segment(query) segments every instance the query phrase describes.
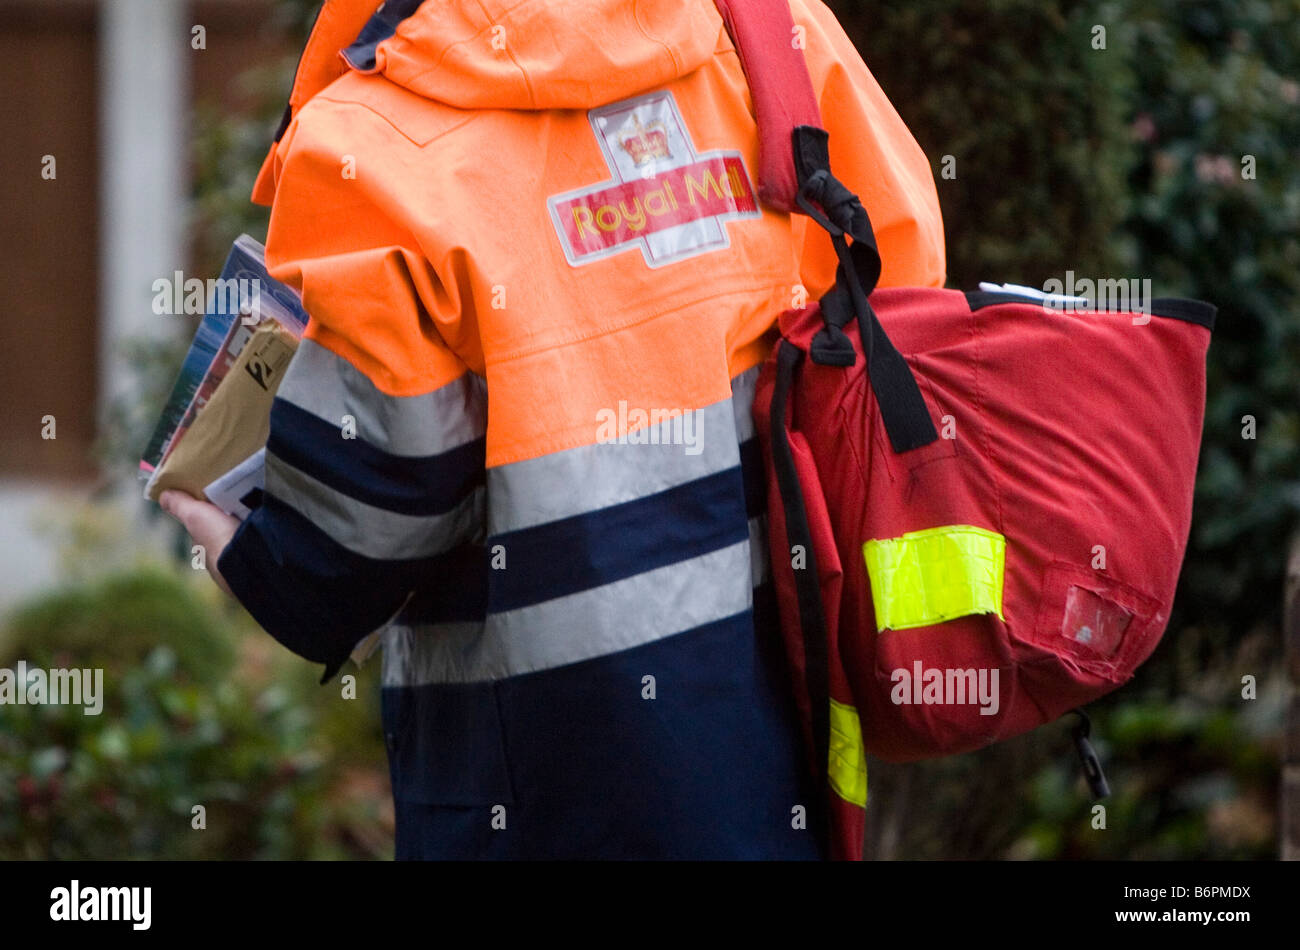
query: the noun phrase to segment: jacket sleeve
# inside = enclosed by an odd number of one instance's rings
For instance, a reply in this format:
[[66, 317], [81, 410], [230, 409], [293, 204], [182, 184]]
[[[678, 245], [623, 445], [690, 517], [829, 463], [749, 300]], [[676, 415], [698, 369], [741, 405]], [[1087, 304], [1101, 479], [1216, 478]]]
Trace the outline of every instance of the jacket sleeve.
[[[819, 0], [793, 0], [791, 6], [797, 25], [804, 27], [805, 56], [819, 100], [823, 124], [828, 131], [832, 173], [861, 199], [871, 218], [883, 264], [879, 286], [942, 286], [946, 278], [943, 225], [933, 173], [925, 155], [830, 10]], [[811, 298], [818, 299], [833, 283], [837, 260], [828, 234], [801, 214], [794, 217], [795, 239], [802, 244], [801, 275]]]
[[[272, 275], [299, 290], [310, 318], [307, 331], [285, 374], [271, 412], [263, 503], [246, 519], [217, 561], [233, 593], [262, 627], [293, 652], [325, 665], [328, 680], [360, 640], [392, 618], [419, 584], [438, 575], [439, 563], [482, 536], [486, 387], [444, 340], [460, 331], [460, 302], [440, 281], [411, 236], [382, 209], [400, 207], [385, 192], [396, 183], [366, 170], [355, 142], [383, 148], [383, 134], [355, 112], [326, 104], [305, 110], [286, 133], [276, 154], [276, 188], [267, 243], [267, 262]], [[357, 162], [358, 174], [347, 176], [347, 160]]]

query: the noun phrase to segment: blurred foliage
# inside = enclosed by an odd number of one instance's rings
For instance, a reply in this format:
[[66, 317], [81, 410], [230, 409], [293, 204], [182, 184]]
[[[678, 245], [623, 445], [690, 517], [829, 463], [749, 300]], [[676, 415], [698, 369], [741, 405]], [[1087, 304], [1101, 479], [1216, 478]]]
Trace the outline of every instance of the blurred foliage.
[[[1279, 626], [1285, 546], [1300, 507], [1300, 308], [1300, 84], [1300, 2], [1296, 0], [983, 0], [912, 0], [906, 3], [829, 1], [932, 162], [946, 222], [950, 286], [973, 288], [981, 279], [1038, 285], [1071, 269], [1078, 276], [1150, 278], [1155, 294], [1207, 299], [1221, 308], [1208, 360], [1208, 404], [1192, 535], [1173, 616], [1163, 644], [1130, 684], [1091, 708], [1095, 740], [1111, 780], [1106, 832], [1092, 830], [1089, 798], [1075, 759], [1067, 721], [977, 754], [931, 763], [873, 766], [869, 848], [878, 857], [1041, 857], [1233, 858], [1274, 856], [1283, 688]], [[1241, 676], [1259, 677], [1259, 699], [1241, 700]], [[1245, 415], [1256, 419], [1257, 439], [1242, 438]], [[956, 159], [956, 178], [941, 177], [945, 155]], [[1097, 26], [1105, 27], [1105, 49], [1094, 48]]]
[[[1132, 58], [1133, 30], [1125, 27], [1114, 3], [1070, 4], [1049, 0], [922, 0], [890, 3], [829, 0], [846, 31], [931, 161], [945, 220], [950, 286], [973, 290], [982, 279], [1034, 284], [1072, 269], [1079, 274], [1110, 274], [1129, 266], [1134, 251], [1118, 232], [1128, 210], [1127, 173], [1136, 152], [1124, 120], [1135, 79], [1125, 65]], [[1109, 23], [1106, 52], [1092, 50], [1092, 25]], [[955, 160], [955, 178], [942, 178], [944, 156]]]
[[[0, 669], [25, 661], [29, 668], [103, 668], [106, 699], [102, 715], [86, 716], [80, 707], [0, 705], [0, 858], [380, 858], [392, 855], [392, 807], [379, 715], [377, 664], [343, 671], [356, 677], [356, 699], [344, 699], [340, 680], [318, 686], [319, 669], [284, 651], [189, 564], [189, 540], [153, 504], [139, 503], [145, 517], [165, 521], [173, 539], [174, 565], [123, 566], [122, 524], [97, 505], [50, 520], [64, 547], [59, 561], [68, 585], [25, 605], [0, 628]], [[268, 211], [249, 202], [252, 185], [285, 105], [296, 63], [320, 3], [294, 0], [277, 3], [264, 29], [285, 36], [283, 56], [250, 67], [236, 80], [240, 100], [256, 103], [250, 113], [226, 114], [199, 88], [192, 121], [190, 234], [195, 272], [216, 275], [241, 231], [265, 241]], [[173, 335], [125, 341], [137, 378], [137, 389], [109, 406], [99, 453], [110, 471], [125, 477], [133, 472], [199, 317]], [[194, 805], [206, 808], [206, 829], [192, 828]]]
[[[973, 755], [903, 766], [872, 762], [868, 853], [881, 858], [1261, 858], [1275, 855], [1282, 684], [1278, 627], [1284, 545], [1300, 506], [1298, 382], [1300, 378], [1300, 0], [827, 0], [932, 161], [946, 222], [950, 286], [973, 288], [981, 279], [1039, 285], [1070, 270], [1081, 276], [1151, 278], [1157, 295], [1199, 297], [1221, 307], [1209, 361], [1209, 397], [1193, 531], [1175, 612], [1162, 645], [1129, 685], [1091, 708], [1094, 740], [1112, 783], [1104, 831], [1097, 830], [1065, 721]], [[56, 707], [0, 707], [0, 856], [377, 856], [391, 849], [391, 817], [372, 666], [359, 672], [359, 698], [346, 702], [208, 590], [197, 591], [184, 568], [179, 575], [150, 569], [90, 581], [40, 600], [18, 615], [0, 640], [0, 666], [20, 657], [36, 665], [105, 666], [109, 706], [99, 718]], [[201, 104], [195, 116], [193, 233], [196, 263], [215, 274], [240, 230], [264, 239], [267, 214], [246, 199], [286, 99], [294, 63], [318, 3], [281, 0], [273, 27], [290, 35], [284, 59], [255, 66], [240, 81], [260, 105], [251, 115], [228, 115]], [[116, 414], [108, 455], [133, 463], [180, 358], [174, 343], [141, 342], [137, 354], [147, 397]], [[189, 808], [208, 805], [208, 831], [191, 831]], [[1258, 677], [1258, 700], [1241, 700], [1241, 676]], [[1256, 419], [1257, 439], [1241, 437], [1246, 415]], [[955, 159], [956, 178], [942, 178], [944, 156]]]
[[[283, 53], [264, 62], [252, 63], [233, 80], [239, 100], [254, 104], [249, 112], [229, 113], [222, 108], [217, 90], [196, 89], [190, 141], [191, 202], [188, 213], [192, 273], [215, 278], [220, 272], [236, 236], [246, 232], [265, 244], [270, 209], [252, 203], [250, 197], [256, 176], [267, 153], [287, 101], [298, 59], [320, 5], [319, 0], [275, 0], [262, 26], [268, 34], [284, 36]], [[176, 315], [174, 333], [125, 340], [119, 343], [135, 371], [135, 388], [113, 400], [105, 409], [96, 454], [105, 469], [123, 478], [134, 473], [201, 317]], [[150, 505], [148, 517], [156, 516], [158, 510]]]
[[194, 115], [194, 133], [191, 146], [193, 201], [190, 220], [196, 264], [205, 272], [218, 274], [235, 236], [245, 231], [264, 243], [270, 210], [249, 201], [256, 176], [268, 151], [286, 103], [301, 50], [306, 41], [320, 4], [318, 0], [277, 0], [263, 27], [267, 32], [285, 37], [283, 54], [270, 61], [251, 64], [236, 80], [241, 99], [255, 103], [252, 114], [228, 114], [200, 91]]
[[[103, 669], [103, 710], [88, 716], [81, 706], [0, 705], [0, 859], [378, 858], [392, 856], [392, 819], [386, 767], [378, 720], [378, 682], [373, 664], [356, 671], [356, 699], [343, 698], [340, 682], [317, 686], [318, 672], [271, 641], [200, 574], [154, 566], [110, 574], [44, 596], [15, 614], [0, 634], [0, 667]], [[196, 804], [205, 807], [205, 829], [192, 827]]]
[[[1242, 628], [1278, 617], [1285, 546], [1300, 507], [1300, 222], [1300, 3], [1295, 1], [1209, 2], [1144, 2], [1134, 5], [1139, 39], [1134, 69], [1142, 93], [1135, 111], [1144, 142], [1142, 160], [1131, 175], [1135, 203], [1126, 226], [1139, 242], [1138, 272], [1152, 277], [1158, 290], [1176, 290], [1216, 302], [1221, 308], [1209, 361], [1209, 399], [1191, 550], [1182, 579], [1180, 615]], [[1256, 420], [1257, 438], [1242, 438], [1246, 415]]]

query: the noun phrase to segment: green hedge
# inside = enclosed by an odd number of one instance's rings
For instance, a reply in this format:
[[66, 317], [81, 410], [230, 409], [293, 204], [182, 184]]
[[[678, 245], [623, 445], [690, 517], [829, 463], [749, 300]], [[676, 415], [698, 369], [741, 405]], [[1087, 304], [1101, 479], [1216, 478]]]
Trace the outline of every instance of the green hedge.
[[[18, 612], [0, 634], [0, 667], [102, 669], [105, 700], [100, 715], [86, 715], [81, 706], [0, 705], [0, 859], [195, 859], [385, 857], [392, 851], [388, 780], [378, 721], [377, 679], [372, 665], [357, 672], [357, 699], [344, 699], [339, 683], [318, 687], [319, 671], [291, 656], [217, 595], [205, 576], [187, 577], [147, 567], [47, 595]], [[206, 809], [204, 829], [193, 828], [196, 804]]]

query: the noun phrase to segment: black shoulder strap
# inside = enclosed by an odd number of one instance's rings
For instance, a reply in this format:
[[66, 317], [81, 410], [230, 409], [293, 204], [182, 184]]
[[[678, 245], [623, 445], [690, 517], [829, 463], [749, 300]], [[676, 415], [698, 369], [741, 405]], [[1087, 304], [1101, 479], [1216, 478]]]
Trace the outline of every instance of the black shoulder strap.
[[[839, 262], [835, 287], [821, 301], [825, 327], [815, 336], [808, 355], [817, 364], [851, 366], [856, 362], [856, 350], [842, 329], [856, 317], [867, 365], [867, 372], [894, 452], [902, 452], [931, 443], [939, 438], [910, 367], [889, 339], [867, 299], [881, 276], [881, 259], [867, 211], [857, 196], [831, 174], [827, 132], [822, 128], [815, 93], [802, 52], [792, 42], [794, 27], [787, 0], [715, 0], [740, 58], [754, 102], [760, 142], [759, 196], [778, 210], [803, 212], [830, 233]], [[786, 149], [793, 160], [793, 182], [790, 175]]]

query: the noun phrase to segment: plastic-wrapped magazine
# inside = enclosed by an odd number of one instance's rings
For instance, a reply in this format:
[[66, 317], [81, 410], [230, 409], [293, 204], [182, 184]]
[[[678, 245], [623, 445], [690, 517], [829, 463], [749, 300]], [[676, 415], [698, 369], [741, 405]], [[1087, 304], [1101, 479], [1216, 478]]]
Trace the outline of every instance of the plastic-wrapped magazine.
[[[295, 291], [271, 277], [264, 266], [264, 246], [246, 234], [235, 241], [219, 279], [208, 283], [208, 306], [140, 464], [142, 478], [148, 478], [145, 495], [154, 499], [165, 488], [180, 488], [198, 496], [221, 483], [232, 470], [239, 469], [239, 484], [260, 486], [260, 453], [253, 451], [264, 445], [269, 402], [299, 338], [306, 328], [307, 316]], [[208, 497], [225, 510], [242, 518], [248, 515], [247, 491], [236, 497], [228, 491], [213, 491], [219, 498]], [[198, 446], [188, 441], [183, 451], [176, 453], [201, 418]], [[223, 386], [235, 366], [243, 367], [239, 376]], [[257, 419], [244, 419], [241, 414], [257, 413]], [[244, 353], [251, 341], [256, 341], [251, 352]]]

